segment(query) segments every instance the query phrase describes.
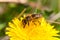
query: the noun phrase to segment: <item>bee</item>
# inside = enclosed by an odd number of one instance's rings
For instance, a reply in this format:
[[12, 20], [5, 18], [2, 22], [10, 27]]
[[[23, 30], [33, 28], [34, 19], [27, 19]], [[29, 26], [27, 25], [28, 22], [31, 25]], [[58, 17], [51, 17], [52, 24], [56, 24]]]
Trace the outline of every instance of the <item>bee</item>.
[[[31, 21], [39, 18], [43, 16], [40, 14], [27, 14], [22, 21], [22, 22], [24, 29], [27, 23], [29, 25], [30, 20]], [[26, 7], [17, 17], [17, 18], [21, 17], [26, 10]]]
[[22, 21], [22, 22], [24, 26], [25, 29], [25, 25], [28, 24], [29, 26], [29, 22], [33, 20], [33, 19], [37, 19], [41, 17], [41, 14], [29, 14], [31, 15], [27, 14], [26, 16]]

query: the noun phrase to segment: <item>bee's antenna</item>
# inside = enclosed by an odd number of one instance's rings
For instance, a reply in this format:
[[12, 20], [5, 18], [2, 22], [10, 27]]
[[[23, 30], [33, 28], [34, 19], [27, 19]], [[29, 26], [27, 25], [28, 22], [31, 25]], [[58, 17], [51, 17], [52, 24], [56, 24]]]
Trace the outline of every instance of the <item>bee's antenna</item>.
[[26, 8], [16, 17], [18, 18], [22, 16], [26, 10]]

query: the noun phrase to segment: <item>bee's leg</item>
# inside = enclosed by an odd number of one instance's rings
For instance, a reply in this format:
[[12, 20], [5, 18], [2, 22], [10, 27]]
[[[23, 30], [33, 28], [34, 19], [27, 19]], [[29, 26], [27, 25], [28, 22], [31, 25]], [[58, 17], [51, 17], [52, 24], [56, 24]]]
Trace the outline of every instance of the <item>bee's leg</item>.
[[[32, 22], [36, 25], [37, 25], [35, 22], [35, 21]], [[40, 24], [41, 24], [38, 20], [37, 22]]]
[[26, 24], [24, 23], [23, 23], [23, 27], [24, 29]]
[[28, 21], [28, 25], [29, 27], [29, 23]]
[[35, 23], [34, 23], [35, 25], [37, 24]]
[[25, 23], [23, 27], [24, 29], [25, 27]]
[[32, 22], [36, 25], [36, 23], [34, 23], [35, 21]]
[[41, 24], [39, 21], [37, 22], [40, 24]]
[[23, 27], [24, 29], [27, 23], [27, 21], [25, 20], [21, 21], [23, 22]]

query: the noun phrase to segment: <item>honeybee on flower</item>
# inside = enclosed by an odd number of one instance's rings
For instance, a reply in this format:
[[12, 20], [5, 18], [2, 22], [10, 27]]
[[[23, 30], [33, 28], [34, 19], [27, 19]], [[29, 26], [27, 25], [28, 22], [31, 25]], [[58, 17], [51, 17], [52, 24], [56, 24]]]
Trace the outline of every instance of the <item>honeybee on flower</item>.
[[[9, 31], [6, 31], [6, 33], [10, 38], [10, 40], [60, 40], [59, 38], [53, 37], [54, 36], [58, 36], [60, 35], [56, 34], [60, 32], [55, 29], [54, 30], [54, 26], [52, 26], [48, 23], [46, 21], [44, 17], [39, 14], [33, 14], [26, 16], [25, 14], [25, 17], [21, 17], [19, 21], [19, 17], [18, 19], [19, 16], [13, 19], [11, 23], [10, 21], [8, 25], [10, 26], [5, 29]], [[21, 14], [20, 13], [20, 15], [21, 15]]]

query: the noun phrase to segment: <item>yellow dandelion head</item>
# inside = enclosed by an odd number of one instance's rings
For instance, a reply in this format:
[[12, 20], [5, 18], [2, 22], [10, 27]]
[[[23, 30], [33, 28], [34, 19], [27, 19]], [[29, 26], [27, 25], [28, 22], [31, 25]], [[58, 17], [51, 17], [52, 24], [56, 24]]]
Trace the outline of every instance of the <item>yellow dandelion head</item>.
[[59, 39], [55, 37], [52, 36], [58, 36], [58, 34], [56, 33], [60, 32], [55, 29], [54, 30], [54, 26], [52, 26], [48, 23], [46, 21], [43, 17], [39, 17], [38, 19], [33, 19], [29, 21], [28, 22], [25, 26], [24, 28], [24, 25], [22, 21], [23, 20], [25, 19], [23, 18], [19, 18], [21, 19], [15, 18], [13, 19], [11, 23], [10, 21], [8, 25], [10, 26], [6, 28], [7, 32], [6, 30], [6, 35], [7, 33], [10, 38], [10, 40], [60, 40], [60, 39]]

